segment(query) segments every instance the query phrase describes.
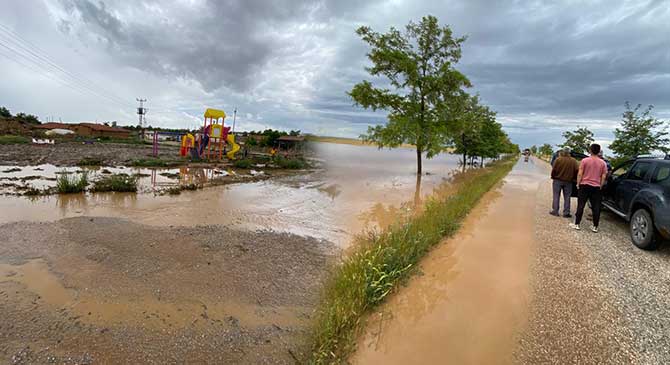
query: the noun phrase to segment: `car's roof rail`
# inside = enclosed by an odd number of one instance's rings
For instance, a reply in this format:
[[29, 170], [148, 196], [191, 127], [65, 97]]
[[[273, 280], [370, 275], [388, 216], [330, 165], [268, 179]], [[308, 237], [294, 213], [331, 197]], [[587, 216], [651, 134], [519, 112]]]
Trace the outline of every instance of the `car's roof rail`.
[[669, 155], [661, 155], [647, 154], [644, 154], [636, 156], [636, 159], [670, 159], [668, 156]]

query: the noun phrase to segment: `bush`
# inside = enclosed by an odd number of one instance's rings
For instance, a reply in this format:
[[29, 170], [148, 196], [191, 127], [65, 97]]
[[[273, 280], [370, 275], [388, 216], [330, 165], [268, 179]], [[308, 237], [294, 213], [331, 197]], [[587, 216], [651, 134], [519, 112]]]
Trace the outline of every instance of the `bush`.
[[308, 164], [304, 159], [297, 159], [299, 158], [291, 159], [280, 156], [276, 156], [274, 159], [275, 164], [279, 167], [285, 169], [304, 169], [310, 166]]
[[113, 175], [106, 176], [94, 182], [92, 191], [97, 192], [137, 192], [137, 187], [138, 177], [125, 174], [115, 174]]
[[84, 157], [84, 158], [80, 160], [77, 164], [79, 166], [99, 166], [103, 164], [103, 162], [100, 158], [88, 157]]
[[252, 167], [252, 161], [248, 159], [242, 159], [238, 160], [235, 160], [233, 164], [236, 168], [248, 169]]
[[327, 363], [345, 363], [355, 346], [357, 333], [363, 322], [362, 318], [387, 297], [395, 287], [413, 271], [412, 269], [431, 248], [457, 231], [461, 222], [482, 196], [493, 187], [510, 171], [514, 164], [514, 160], [506, 160], [475, 171], [472, 177], [458, 183], [454, 192], [445, 198], [428, 200], [422, 213], [398, 222], [379, 232], [372, 232], [368, 235], [358, 238], [349, 255], [334, 269], [326, 283], [320, 304], [317, 309], [310, 363], [318, 364]]
[[11, 135], [4, 135], [0, 136], [0, 145], [17, 144], [23, 144], [30, 143], [31, 139], [27, 137], [23, 136]]
[[57, 177], [57, 181], [56, 188], [58, 193], [62, 194], [77, 193], [84, 192], [88, 184], [88, 173], [84, 172], [80, 174], [71, 174], [64, 171]]

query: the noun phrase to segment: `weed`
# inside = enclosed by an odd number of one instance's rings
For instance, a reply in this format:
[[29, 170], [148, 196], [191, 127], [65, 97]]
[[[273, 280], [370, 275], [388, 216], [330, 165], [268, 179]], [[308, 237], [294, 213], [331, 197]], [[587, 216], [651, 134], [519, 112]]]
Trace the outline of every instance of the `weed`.
[[137, 185], [138, 177], [125, 174], [114, 174], [112, 175], [106, 176], [94, 182], [92, 191], [97, 192], [137, 192]]
[[251, 160], [247, 159], [241, 159], [239, 160], [235, 160], [233, 164], [235, 168], [247, 169], [251, 168], [253, 164]]
[[340, 265], [334, 269], [325, 286], [312, 335], [311, 363], [346, 363], [348, 357], [354, 348], [356, 337], [366, 314], [384, 300], [400, 282], [408, 277], [413, 268], [430, 249], [445, 238], [453, 235], [459, 227], [461, 222], [482, 196], [500, 181], [511, 169], [515, 162], [507, 160], [492, 165], [475, 173], [472, 178], [460, 182], [454, 193], [445, 198], [434, 198], [427, 201], [423, 212], [392, 225], [385, 229], [357, 238], [353, 249]]
[[309, 164], [303, 159], [299, 158], [295, 158], [291, 159], [280, 156], [276, 156], [273, 161], [279, 168], [286, 169], [305, 169], [309, 167]]
[[77, 164], [79, 166], [99, 166], [103, 164], [103, 163], [102, 159], [93, 157], [84, 157], [84, 158], [80, 160]]
[[0, 145], [13, 144], [23, 144], [30, 143], [31, 139], [27, 137], [23, 136], [11, 135], [4, 135], [0, 136]]
[[70, 174], [64, 171], [59, 174], [57, 178], [56, 183], [57, 192], [61, 194], [76, 193], [84, 192], [88, 184], [88, 173], [84, 172], [80, 174]]

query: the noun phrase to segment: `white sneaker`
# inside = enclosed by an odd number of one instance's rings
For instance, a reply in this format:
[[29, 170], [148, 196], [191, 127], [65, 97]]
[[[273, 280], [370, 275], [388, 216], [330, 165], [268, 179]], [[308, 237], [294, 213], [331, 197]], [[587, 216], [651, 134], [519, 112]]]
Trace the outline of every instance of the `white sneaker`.
[[569, 227], [574, 229], [576, 230], [580, 230], [580, 226], [574, 223], [570, 223], [569, 226]]
[[592, 226], [591, 229], [592, 232], [597, 233], [598, 233], [598, 227], [594, 226]]

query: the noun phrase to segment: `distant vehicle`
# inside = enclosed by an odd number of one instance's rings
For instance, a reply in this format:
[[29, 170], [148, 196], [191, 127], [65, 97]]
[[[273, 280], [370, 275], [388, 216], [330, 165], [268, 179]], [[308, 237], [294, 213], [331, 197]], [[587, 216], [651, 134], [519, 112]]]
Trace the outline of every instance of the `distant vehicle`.
[[670, 239], [670, 157], [663, 158], [647, 156], [640, 156], [617, 165], [609, 176], [606, 184], [603, 189], [603, 206], [628, 221], [632, 243], [639, 248], [649, 250], [657, 248], [659, 238]]

